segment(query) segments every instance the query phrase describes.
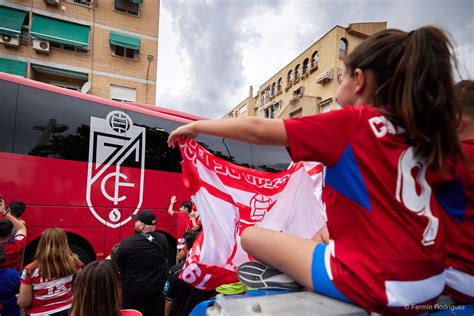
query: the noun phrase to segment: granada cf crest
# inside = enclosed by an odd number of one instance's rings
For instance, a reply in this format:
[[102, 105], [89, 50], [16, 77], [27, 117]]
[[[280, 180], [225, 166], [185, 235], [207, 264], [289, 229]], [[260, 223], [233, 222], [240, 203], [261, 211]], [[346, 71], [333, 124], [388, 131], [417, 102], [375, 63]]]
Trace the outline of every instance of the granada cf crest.
[[112, 228], [117, 228], [131, 220], [131, 215], [137, 213], [141, 206], [143, 199], [144, 175], [145, 135], [145, 128], [133, 125], [131, 118], [125, 113], [121, 111], [111, 111], [105, 119], [91, 116], [89, 150], [88, 173], [86, 199], [90, 210], [99, 221]]

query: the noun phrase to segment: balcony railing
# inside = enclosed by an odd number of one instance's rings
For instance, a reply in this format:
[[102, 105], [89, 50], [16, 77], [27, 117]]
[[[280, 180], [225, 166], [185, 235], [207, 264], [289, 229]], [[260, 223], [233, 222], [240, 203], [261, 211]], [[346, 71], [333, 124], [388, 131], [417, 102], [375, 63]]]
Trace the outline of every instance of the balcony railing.
[[87, 6], [91, 6], [92, 2], [91, 0], [69, 0], [72, 2], [78, 4]]

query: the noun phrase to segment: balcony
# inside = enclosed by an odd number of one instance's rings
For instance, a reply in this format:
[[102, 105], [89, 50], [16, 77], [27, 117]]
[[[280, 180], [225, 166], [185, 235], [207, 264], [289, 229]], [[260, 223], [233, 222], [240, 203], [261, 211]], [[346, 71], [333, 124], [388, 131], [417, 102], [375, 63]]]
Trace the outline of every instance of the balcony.
[[329, 69], [325, 71], [316, 79], [316, 83], [319, 84], [323, 85], [332, 80], [333, 78], [334, 69], [332, 68]]

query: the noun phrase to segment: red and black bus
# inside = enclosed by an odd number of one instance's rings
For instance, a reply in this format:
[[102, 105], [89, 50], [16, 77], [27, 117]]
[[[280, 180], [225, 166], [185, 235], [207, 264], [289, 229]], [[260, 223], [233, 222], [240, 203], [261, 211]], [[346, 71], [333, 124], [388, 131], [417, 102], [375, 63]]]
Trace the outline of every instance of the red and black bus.
[[[170, 259], [174, 260], [176, 245], [176, 220], [167, 214], [170, 196], [175, 194], [180, 202], [190, 197], [181, 180], [180, 150], [167, 148], [167, 139], [170, 132], [181, 125], [201, 118], [189, 114], [153, 106], [117, 102], [18, 77], [0, 73], [0, 192], [6, 201], [19, 200], [27, 203], [27, 209], [23, 217], [28, 228], [28, 244], [25, 254], [26, 263], [31, 261], [40, 236], [45, 228], [55, 226], [63, 228], [67, 232], [72, 250], [79, 255], [83, 262], [104, 258], [114, 244], [133, 233], [133, 223], [131, 215], [145, 209], [155, 212], [157, 219], [157, 229], [167, 236], [170, 246]], [[237, 164], [267, 171], [278, 171], [286, 168], [291, 160], [284, 149], [265, 146], [255, 146], [231, 140], [203, 135], [197, 139], [206, 148], [216, 155]]]

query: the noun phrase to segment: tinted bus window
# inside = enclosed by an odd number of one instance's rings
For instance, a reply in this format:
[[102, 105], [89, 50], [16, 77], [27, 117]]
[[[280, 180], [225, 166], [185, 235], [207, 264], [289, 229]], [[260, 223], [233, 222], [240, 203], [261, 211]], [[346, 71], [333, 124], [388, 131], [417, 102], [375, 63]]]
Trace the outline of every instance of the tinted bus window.
[[16, 84], [4, 81], [0, 81], [0, 97], [1, 103], [0, 112], [0, 152], [13, 152], [13, 141], [15, 118], [15, 112], [17, 93], [18, 85]]
[[241, 166], [250, 167], [251, 163], [251, 158], [250, 145], [248, 144], [233, 140], [201, 134], [196, 140], [205, 148], [216, 156]]
[[[130, 111], [126, 111], [132, 120], [134, 125], [143, 127], [146, 129], [145, 152], [145, 169], [159, 170], [173, 172], [181, 172], [181, 156], [178, 148], [174, 149], [168, 148], [167, 141], [170, 132], [177, 128], [180, 124], [172, 121], [156, 117], [146, 115]], [[124, 162], [124, 166], [133, 166], [132, 156]]]
[[291, 161], [291, 159], [288, 154], [285, 148], [281, 147], [273, 146], [268, 146], [252, 145], [252, 164], [254, 169], [271, 172], [275, 172], [287, 169]]
[[15, 130], [15, 153], [54, 158], [74, 160], [88, 162], [88, 155], [90, 124], [91, 116], [104, 118], [113, 108], [81, 99], [26, 86], [20, 86], [18, 96], [16, 125]]

